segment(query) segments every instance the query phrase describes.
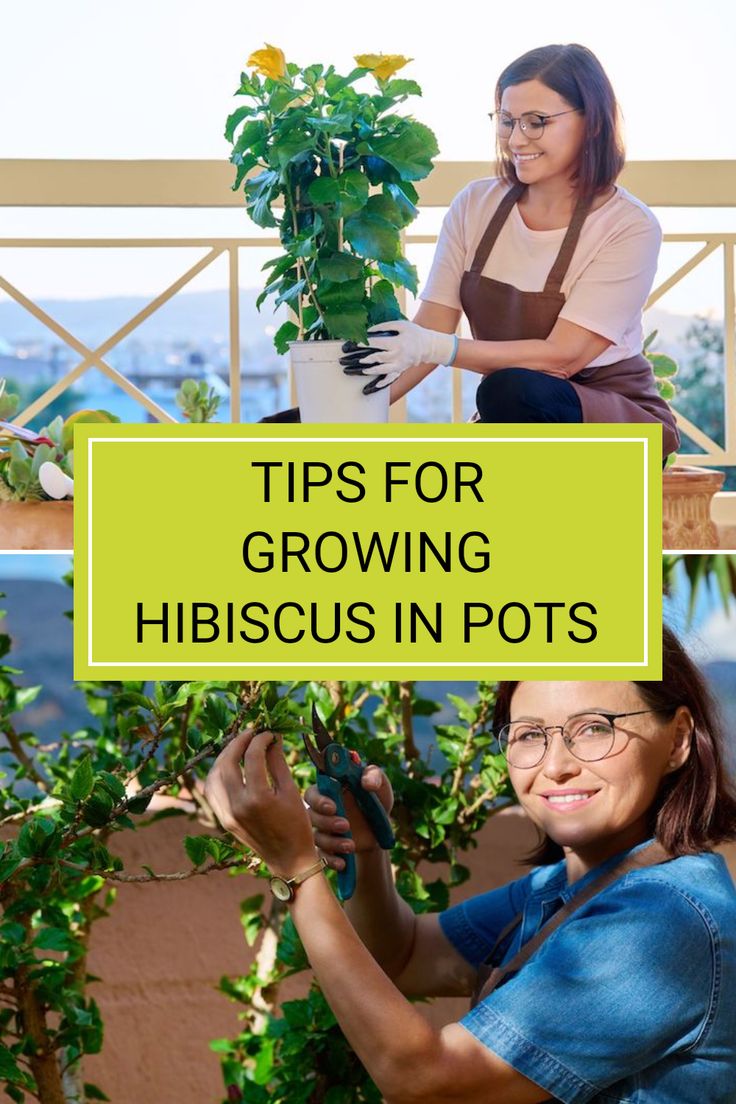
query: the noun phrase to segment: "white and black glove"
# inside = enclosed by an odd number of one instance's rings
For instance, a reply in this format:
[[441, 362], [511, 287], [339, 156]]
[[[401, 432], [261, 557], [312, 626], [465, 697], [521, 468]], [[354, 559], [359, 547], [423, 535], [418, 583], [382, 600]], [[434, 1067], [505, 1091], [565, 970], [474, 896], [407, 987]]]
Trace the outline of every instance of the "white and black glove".
[[458, 341], [457, 335], [430, 330], [405, 319], [382, 324], [386, 328], [368, 330], [371, 345], [361, 345], [354, 342], [346, 342], [343, 346], [344, 356], [339, 360], [346, 374], [377, 377], [370, 381], [363, 390], [366, 395], [387, 387], [408, 369], [424, 363], [451, 365], [456, 357]]

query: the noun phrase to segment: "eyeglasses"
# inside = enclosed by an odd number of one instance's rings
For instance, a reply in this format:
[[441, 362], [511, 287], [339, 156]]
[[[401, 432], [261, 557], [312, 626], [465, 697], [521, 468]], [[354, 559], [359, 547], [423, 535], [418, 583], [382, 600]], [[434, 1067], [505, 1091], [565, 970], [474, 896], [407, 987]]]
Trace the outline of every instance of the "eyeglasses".
[[514, 126], [518, 123], [521, 129], [527, 137], [534, 139], [540, 138], [543, 134], [546, 125], [549, 120], [566, 114], [580, 111], [582, 109], [569, 109], [564, 111], [547, 115], [534, 112], [527, 112], [518, 117], [514, 117], [504, 112], [489, 112], [489, 118], [495, 121], [499, 137], [504, 140], [509, 139], [513, 132]]
[[641, 715], [661, 711], [650, 709], [616, 714], [586, 712], [569, 717], [563, 725], [545, 726], [529, 721], [513, 721], [502, 727], [497, 736], [499, 748], [509, 764], [522, 769], [531, 768], [542, 762], [548, 750], [552, 732], [559, 731], [567, 749], [576, 758], [585, 762], [594, 762], [605, 758], [611, 753], [615, 739], [615, 722], [622, 718]]

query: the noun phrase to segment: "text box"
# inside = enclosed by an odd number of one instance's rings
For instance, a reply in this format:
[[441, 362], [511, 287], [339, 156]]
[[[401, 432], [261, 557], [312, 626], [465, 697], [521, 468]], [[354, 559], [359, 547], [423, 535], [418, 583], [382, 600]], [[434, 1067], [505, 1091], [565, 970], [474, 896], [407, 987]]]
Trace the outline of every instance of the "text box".
[[494, 426], [79, 425], [75, 430], [76, 483], [75, 538], [75, 678], [419, 678], [656, 679], [661, 674], [661, 483], [659, 426]]

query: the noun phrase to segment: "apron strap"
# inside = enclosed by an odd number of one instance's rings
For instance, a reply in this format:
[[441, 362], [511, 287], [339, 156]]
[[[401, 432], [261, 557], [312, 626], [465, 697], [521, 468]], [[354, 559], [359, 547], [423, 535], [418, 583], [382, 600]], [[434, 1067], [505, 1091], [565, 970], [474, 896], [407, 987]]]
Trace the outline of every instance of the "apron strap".
[[517, 182], [506, 193], [501, 200], [484, 233], [477, 248], [476, 253], [470, 271], [481, 274], [502, 227], [506, 220], [511, 210], [526, 189], [526, 185]]
[[[654, 841], [642, 850], [629, 856], [597, 878], [560, 908], [550, 919], [520, 950], [505, 966], [493, 968], [473, 996], [472, 1007], [488, 996], [506, 976], [519, 970], [545, 941], [567, 919], [597, 894], [631, 871], [665, 863], [675, 858], [659, 842]], [[521, 921], [521, 913], [504, 930], [494, 946], [494, 951], [501, 941]]]
[[593, 200], [593, 196], [581, 197], [578, 200], [557, 257], [548, 275], [544, 289], [545, 293], [559, 293], [576, 247], [582, 227]]
[[[549, 273], [544, 289], [544, 293], [559, 292], [574, 253], [582, 226], [589, 211], [593, 197], [579, 197], [556, 259]], [[478, 245], [470, 271], [481, 275], [499, 234], [511, 210], [525, 192], [527, 185], [517, 182], [504, 195], [492, 217]]]

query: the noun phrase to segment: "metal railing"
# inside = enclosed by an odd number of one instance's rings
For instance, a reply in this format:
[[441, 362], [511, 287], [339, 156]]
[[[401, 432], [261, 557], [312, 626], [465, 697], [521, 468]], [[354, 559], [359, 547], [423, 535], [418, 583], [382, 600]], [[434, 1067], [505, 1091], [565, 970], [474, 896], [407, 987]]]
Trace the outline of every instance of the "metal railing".
[[[135, 208], [242, 208], [242, 196], [231, 191], [232, 167], [225, 161], [86, 161], [0, 160], [0, 206], [14, 207]], [[239, 250], [277, 246], [277, 237], [53, 238], [0, 238], [0, 248], [52, 248], [56, 249], [139, 248], [154, 249], [203, 248], [204, 255], [95, 349], [88, 347], [0, 273], [0, 288], [77, 353], [80, 360], [15, 419], [21, 424], [27, 423], [94, 366], [157, 419], [170, 422], [175, 420], [153, 399], [105, 359], [109, 352], [222, 254], [228, 256], [230, 418], [234, 423], [241, 419], [241, 361], [239, 307]], [[734, 280], [735, 233], [667, 234], [664, 241], [701, 245], [697, 252], [653, 291], [646, 306], [651, 306], [715, 252], [722, 254], [725, 377], [724, 396], [725, 445], [721, 446], [678, 411], [678, 424], [704, 452], [682, 458], [692, 463], [736, 464], [736, 296]], [[691, 162], [630, 162], [620, 182], [651, 207], [733, 207], [736, 203], [736, 161]], [[438, 162], [430, 178], [418, 185], [420, 207], [447, 207], [456, 193], [471, 180], [491, 174], [493, 166], [486, 162]], [[461, 373], [453, 372], [452, 420], [462, 419]], [[436, 242], [436, 235], [404, 234], [405, 247]], [[406, 417], [403, 402], [392, 411], [393, 417]]]

